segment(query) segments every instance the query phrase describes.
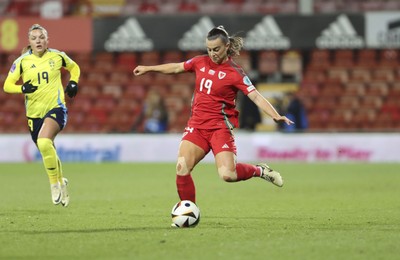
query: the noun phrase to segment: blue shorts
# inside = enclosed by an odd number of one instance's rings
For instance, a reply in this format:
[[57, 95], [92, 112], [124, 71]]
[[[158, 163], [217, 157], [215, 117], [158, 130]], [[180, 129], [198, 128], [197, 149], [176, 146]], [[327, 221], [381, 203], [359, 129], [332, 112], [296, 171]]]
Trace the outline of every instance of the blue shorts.
[[37, 143], [38, 135], [41, 128], [45, 119], [47, 118], [51, 118], [55, 120], [58, 124], [61, 130], [64, 128], [67, 122], [68, 115], [67, 114], [67, 110], [64, 108], [58, 107], [60, 108], [55, 108], [51, 110], [42, 118], [29, 118], [28, 116], [28, 127], [31, 134], [32, 140], [36, 143]]

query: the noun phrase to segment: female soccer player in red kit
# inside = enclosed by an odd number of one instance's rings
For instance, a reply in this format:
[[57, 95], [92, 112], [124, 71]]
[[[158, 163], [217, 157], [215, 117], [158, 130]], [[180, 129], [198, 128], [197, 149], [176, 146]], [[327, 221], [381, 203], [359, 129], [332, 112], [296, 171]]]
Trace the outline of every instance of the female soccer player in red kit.
[[206, 41], [208, 55], [197, 56], [185, 62], [177, 63], [170, 63], [152, 66], [137, 66], [132, 72], [137, 76], [150, 72], [157, 72], [165, 74], [170, 74], [186, 72], [194, 72], [196, 76], [196, 82], [192, 105], [191, 116], [185, 129], [179, 149], [176, 170], [176, 183], [179, 196], [181, 200], [189, 200], [196, 202], [195, 186], [191, 174], [195, 166], [212, 150], [214, 154], [219, 176], [226, 182], [236, 182], [246, 180], [256, 176], [264, 179], [280, 187], [283, 186], [283, 180], [279, 173], [273, 170], [265, 164], [253, 165], [236, 162], [236, 147], [233, 129], [238, 126], [238, 112], [235, 108], [235, 102], [238, 90], [242, 91], [246, 95], [262, 110], [273, 118], [275, 122], [284, 122], [289, 125], [294, 123], [284, 116], [280, 115], [268, 101], [258, 92], [244, 72], [231, 58], [237, 56], [243, 46], [243, 38], [235, 36], [230, 36], [222, 25], [209, 30]]

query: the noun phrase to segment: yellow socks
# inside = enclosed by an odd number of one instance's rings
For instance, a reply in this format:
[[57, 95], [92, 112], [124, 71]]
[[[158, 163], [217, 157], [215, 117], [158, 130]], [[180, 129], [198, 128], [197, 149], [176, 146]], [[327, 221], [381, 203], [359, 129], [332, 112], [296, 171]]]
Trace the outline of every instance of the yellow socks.
[[57, 159], [58, 173], [58, 182], [59, 180], [60, 184], [63, 184], [63, 179], [62, 166], [61, 161], [58, 156], [56, 152]]
[[37, 145], [40, 152], [41, 153], [44, 165], [49, 178], [50, 184], [56, 184], [61, 180], [60, 184], [61, 182], [62, 184], [61, 164], [60, 160], [58, 158], [55, 148], [51, 139], [45, 138], [38, 138], [37, 141]]

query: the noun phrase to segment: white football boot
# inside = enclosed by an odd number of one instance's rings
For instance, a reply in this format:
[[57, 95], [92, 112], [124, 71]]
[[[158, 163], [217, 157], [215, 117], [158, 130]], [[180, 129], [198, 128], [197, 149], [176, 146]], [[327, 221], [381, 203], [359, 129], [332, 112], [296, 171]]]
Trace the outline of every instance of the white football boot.
[[61, 201], [61, 197], [62, 197], [61, 193], [61, 189], [59, 183], [55, 184], [51, 184], [50, 186], [51, 190], [52, 201], [54, 205], [58, 205]]
[[279, 187], [282, 187], [283, 185], [283, 180], [279, 172], [275, 171], [272, 169], [266, 164], [259, 164], [256, 166], [261, 168], [261, 173], [260, 177], [268, 181]]
[[63, 183], [61, 185], [61, 204], [65, 207], [67, 207], [69, 205], [69, 201], [70, 201], [68, 192], [67, 187], [68, 183], [68, 179], [64, 178], [63, 179]]

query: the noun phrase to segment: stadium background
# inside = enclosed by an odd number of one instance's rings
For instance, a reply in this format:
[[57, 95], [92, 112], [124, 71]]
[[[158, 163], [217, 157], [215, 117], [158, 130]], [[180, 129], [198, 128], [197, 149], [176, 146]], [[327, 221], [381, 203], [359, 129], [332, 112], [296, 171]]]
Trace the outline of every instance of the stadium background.
[[[281, 112], [285, 114], [286, 94], [291, 91], [300, 99], [306, 110], [308, 128], [299, 130], [281, 130], [268, 118], [260, 114], [246, 97], [239, 96], [238, 107], [241, 112], [241, 125], [238, 136], [239, 151], [246, 150], [238, 157], [247, 160], [304, 161], [400, 161], [400, 109], [399, 28], [400, 18], [400, 1], [307, 1], [287, 0], [283, 1], [207, 0], [177, 0], [169, 1], [155, 0], [75, 1], [16, 0], [0, 2], [0, 80], [2, 84], [12, 63], [26, 44], [26, 31], [32, 23], [40, 23], [48, 29], [50, 37], [50, 47], [67, 52], [81, 67], [80, 92], [74, 100], [67, 100], [70, 114], [68, 125], [56, 142], [62, 153], [62, 159], [68, 161], [159, 161], [173, 161], [180, 136], [189, 115], [193, 78], [186, 74], [171, 76], [151, 74], [136, 78], [132, 77], [132, 69], [138, 64], [152, 64], [181, 61], [204, 52], [204, 36], [211, 27], [223, 24], [230, 33], [236, 33], [245, 38], [245, 49], [237, 60], [243, 67], [257, 87]], [[22, 95], [9, 95], [0, 90], [0, 133], [1, 161], [22, 161], [41, 160], [34, 147], [30, 144], [24, 114]], [[168, 116], [167, 133], [148, 136], [145, 132], [141, 115], [144, 101], [150, 89], [160, 93], [166, 105]], [[159, 149], [159, 144], [164, 144], [166, 152]], [[148, 147], [144, 152], [136, 147]], [[64, 83], [69, 78], [64, 74]]]

